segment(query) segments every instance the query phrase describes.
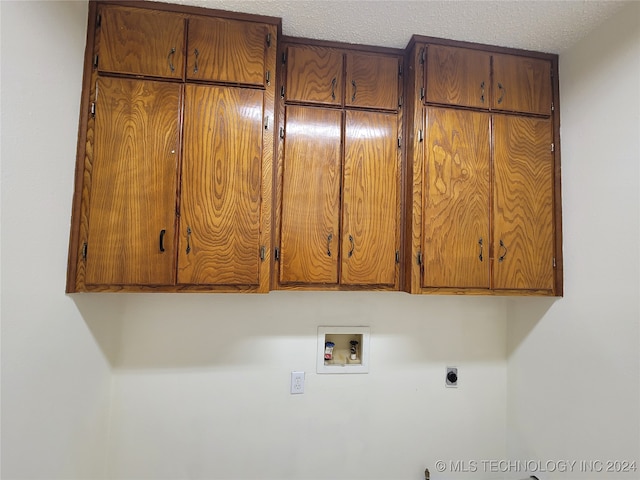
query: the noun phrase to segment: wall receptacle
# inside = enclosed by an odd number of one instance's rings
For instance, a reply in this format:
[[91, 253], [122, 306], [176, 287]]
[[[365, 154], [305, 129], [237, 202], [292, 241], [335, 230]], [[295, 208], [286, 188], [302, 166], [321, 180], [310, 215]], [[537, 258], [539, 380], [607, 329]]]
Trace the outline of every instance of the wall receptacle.
[[296, 371], [291, 371], [291, 375], [290, 394], [304, 394], [304, 388], [305, 372]]
[[445, 383], [446, 387], [456, 388], [458, 385], [458, 368], [456, 367], [451, 367], [447, 366], [446, 368], [446, 372]]

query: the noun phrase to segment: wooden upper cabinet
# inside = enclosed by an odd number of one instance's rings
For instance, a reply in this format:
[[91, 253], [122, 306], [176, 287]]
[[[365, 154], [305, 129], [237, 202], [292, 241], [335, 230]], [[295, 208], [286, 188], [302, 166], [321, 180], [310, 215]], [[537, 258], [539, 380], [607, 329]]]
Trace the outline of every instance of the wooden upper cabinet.
[[427, 131], [425, 153], [425, 197], [423, 211], [423, 245], [424, 259], [422, 287], [435, 287], [489, 288], [489, 262], [490, 175], [489, 114], [485, 113], [461, 110], [427, 107], [426, 112]]
[[99, 71], [136, 75], [182, 79], [184, 71], [184, 36], [185, 20], [183, 15], [150, 10], [109, 5], [100, 7], [98, 67]]
[[296, 45], [286, 48], [286, 76], [285, 97], [286, 101], [324, 104], [329, 105], [342, 105], [343, 89], [343, 53], [339, 50], [330, 48], [311, 46], [300, 46]]
[[554, 285], [554, 241], [553, 202], [554, 173], [551, 146], [553, 135], [551, 120], [501, 115], [494, 115], [494, 147], [495, 151], [494, 166], [495, 183], [494, 192], [494, 232], [493, 239], [494, 261], [494, 289], [536, 289], [553, 291]]
[[180, 109], [180, 86], [172, 83], [118, 78], [100, 78], [97, 85], [99, 93], [95, 108], [95, 132], [91, 178], [88, 234], [86, 252], [86, 283], [96, 285], [170, 285], [174, 283], [177, 174], [179, 147], [178, 125]]
[[[270, 42], [275, 42], [275, 28], [271, 40], [267, 38], [271, 31], [270, 27], [260, 23], [219, 18], [203, 17], [190, 17], [188, 23], [187, 56], [187, 79], [264, 86], [266, 82], [265, 60], [266, 52]], [[275, 83], [275, 72], [269, 72], [270, 81]]]
[[436, 45], [429, 45], [426, 50], [426, 102], [488, 109], [490, 105], [489, 99], [490, 87], [490, 69], [491, 55], [486, 52], [461, 48]]
[[348, 285], [394, 285], [397, 281], [396, 256], [399, 246], [399, 178], [397, 146], [398, 125], [397, 114], [360, 111], [346, 111], [343, 193], [341, 264], [341, 283]]
[[346, 72], [345, 107], [363, 107], [390, 110], [398, 110], [398, 97], [399, 69], [400, 65], [398, 57], [365, 53], [346, 53]]
[[547, 115], [551, 114], [552, 93], [551, 70], [550, 62], [546, 60], [509, 55], [501, 55], [495, 54], [493, 58], [493, 95], [492, 108], [496, 110], [502, 110], [526, 113]]
[[337, 284], [338, 277], [341, 164], [341, 139], [342, 111], [333, 109], [287, 105], [285, 115], [286, 141], [284, 147], [284, 166], [283, 171], [280, 270], [280, 283]]
[[261, 202], [263, 109], [264, 91], [257, 89], [187, 84], [185, 93], [184, 130], [178, 264], [178, 283], [200, 285], [258, 285], [262, 248], [260, 237], [262, 221]]

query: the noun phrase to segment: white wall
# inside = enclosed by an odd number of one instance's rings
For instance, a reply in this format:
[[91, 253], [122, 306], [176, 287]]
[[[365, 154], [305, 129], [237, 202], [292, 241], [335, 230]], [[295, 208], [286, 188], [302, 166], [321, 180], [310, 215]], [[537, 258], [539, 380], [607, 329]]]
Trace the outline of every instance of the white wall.
[[[117, 298], [112, 297], [110, 310], [103, 309], [105, 301], [96, 297], [85, 309], [92, 320], [85, 322], [73, 301], [64, 294], [68, 237], [87, 12], [87, 2], [2, 2], [1, 6], [2, 80], [1, 99], [2, 140], [1, 145], [2, 173], [2, 425], [2, 479], [100, 478], [104, 477], [108, 410], [111, 373], [105, 354], [114, 331], [109, 316], [118, 317]], [[100, 333], [105, 348], [97, 344], [92, 329]]]
[[633, 2], [576, 45], [560, 55], [565, 281], [565, 297], [554, 304], [545, 299], [510, 300], [508, 330], [508, 440], [510, 457], [525, 460], [574, 460], [579, 461], [636, 460], [639, 471], [627, 473], [581, 471], [580, 463], [569, 473], [542, 474], [541, 478], [559, 478], [640, 479], [640, 473], [640, 197], [640, 3]]

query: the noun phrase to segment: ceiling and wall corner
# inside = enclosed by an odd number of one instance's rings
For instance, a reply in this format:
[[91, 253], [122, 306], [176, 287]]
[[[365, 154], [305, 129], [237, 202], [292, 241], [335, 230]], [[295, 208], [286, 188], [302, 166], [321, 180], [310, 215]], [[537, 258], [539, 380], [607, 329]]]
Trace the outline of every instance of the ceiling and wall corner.
[[413, 0], [384, 1], [380, 0], [289, 0], [282, 1], [261, 0], [172, 0], [168, 3], [174, 3], [241, 12], [281, 17], [284, 35], [387, 47], [404, 48], [413, 34], [553, 53], [559, 53], [577, 42], [589, 31], [612, 15], [630, 1], [575, 0], [555, 1], [491, 0], [487, 1]]

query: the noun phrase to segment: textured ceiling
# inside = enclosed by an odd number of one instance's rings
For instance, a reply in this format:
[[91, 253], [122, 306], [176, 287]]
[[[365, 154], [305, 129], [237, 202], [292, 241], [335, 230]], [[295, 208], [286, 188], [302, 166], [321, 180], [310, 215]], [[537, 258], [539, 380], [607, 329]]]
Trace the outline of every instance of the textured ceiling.
[[362, 44], [404, 48], [413, 34], [438, 37], [554, 53], [560, 53], [578, 41], [588, 32], [630, 1], [564, 0], [546, 1], [506, 0], [502, 1], [434, 0], [390, 0], [384, 1], [352, 0], [168, 0], [175, 3], [279, 17], [283, 19], [283, 34], [287, 35]]

